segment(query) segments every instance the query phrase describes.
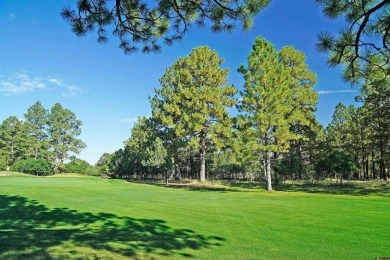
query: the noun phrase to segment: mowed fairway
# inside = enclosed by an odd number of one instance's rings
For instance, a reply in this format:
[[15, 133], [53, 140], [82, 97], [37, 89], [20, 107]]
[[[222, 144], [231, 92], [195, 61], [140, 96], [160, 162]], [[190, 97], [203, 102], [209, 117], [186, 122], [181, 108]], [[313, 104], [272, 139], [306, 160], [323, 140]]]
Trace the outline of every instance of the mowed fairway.
[[377, 256], [390, 256], [390, 201], [388, 197], [311, 194], [296, 192], [266, 192], [256, 189], [182, 189], [87, 177], [60, 177], [4, 176], [0, 179], [0, 259], [47, 259], [51, 258], [70, 259], [209, 259], [373, 259]]

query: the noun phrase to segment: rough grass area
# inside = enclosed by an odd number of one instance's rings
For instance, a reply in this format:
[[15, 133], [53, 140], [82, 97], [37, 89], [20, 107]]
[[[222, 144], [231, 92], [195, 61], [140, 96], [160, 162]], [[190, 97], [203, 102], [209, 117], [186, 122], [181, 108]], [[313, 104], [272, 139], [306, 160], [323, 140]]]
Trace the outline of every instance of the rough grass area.
[[255, 185], [239, 183], [227, 185], [220, 183], [201, 185], [194, 183], [184, 184], [172, 184], [167, 187], [159, 183], [144, 184], [98, 178], [66, 175], [67, 177], [4, 176], [0, 178], [0, 259], [182, 259], [370, 259], [390, 255], [388, 244], [390, 237], [389, 227], [390, 203], [388, 197], [388, 186], [368, 185], [369, 189], [377, 192], [352, 192], [356, 187], [342, 187], [340, 193], [333, 187], [310, 186], [294, 184], [275, 187], [280, 190], [268, 194]]

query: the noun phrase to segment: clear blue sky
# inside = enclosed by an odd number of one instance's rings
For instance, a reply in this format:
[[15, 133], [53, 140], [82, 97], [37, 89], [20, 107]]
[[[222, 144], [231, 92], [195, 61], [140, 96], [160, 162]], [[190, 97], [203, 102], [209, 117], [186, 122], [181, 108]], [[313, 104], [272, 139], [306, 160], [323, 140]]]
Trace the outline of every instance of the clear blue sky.
[[12, 115], [22, 118], [27, 109], [36, 101], [40, 101], [48, 109], [58, 102], [75, 113], [83, 123], [81, 139], [89, 146], [78, 156], [94, 164], [104, 152], [112, 152], [123, 147], [123, 141], [129, 137], [132, 126], [138, 116], [147, 116], [151, 114], [148, 96], [154, 94], [154, 88], [159, 88], [159, 79], [168, 67], [178, 58], [189, 54], [192, 48], [202, 45], [207, 45], [218, 52], [225, 61], [222, 67], [230, 68], [229, 82], [242, 90], [243, 82], [242, 76], [236, 71], [240, 64], [245, 64], [255, 38], [260, 35], [271, 42], [280, 50], [283, 46], [291, 45], [305, 53], [310, 69], [317, 73], [318, 79], [316, 90], [320, 92], [317, 118], [321, 124], [326, 125], [331, 121], [332, 114], [337, 103], [354, 104], [354, 98], [358, 93], [340, 80], [340, 69], [328, 69], [326, 62], [326, 55], [315, 51], [316, 36], [321, 30], [337, 33], [342, 26], [342, 22], [329, 20], [323, 16], [320, 7], [315, 4], [313, 0], [273, 0], [271, 4], [256, 17], [254, 28], [248, 32], [242, 32], [239, 28], [231, 34], [213, 34], [207, 27], [199, 29], [195, 28], [188, 33], [183, 40], [170, 47], [164, 46], [160, 54], [138, 54], [126, 55], [118, 48], [118, 41], [112, 37], [108, 44], [101, 45], [96, 42], [96, 34], [91, 34], [85, 37], [79, 38], [72, 33], [69, 26], [60, 16], [61, 7], [75, 5], [76, 0], [41, 0], [37, 1], [19, 0], [1, 0], [0, 5], [0, 122]]

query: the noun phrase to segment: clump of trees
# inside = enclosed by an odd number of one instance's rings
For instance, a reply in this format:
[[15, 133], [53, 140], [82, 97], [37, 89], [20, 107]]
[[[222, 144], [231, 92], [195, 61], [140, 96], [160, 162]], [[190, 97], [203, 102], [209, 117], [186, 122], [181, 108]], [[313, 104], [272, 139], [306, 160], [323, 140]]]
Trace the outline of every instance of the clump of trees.
[[10, 116], [1, 123], [0, 128], [0, 169], [3, 170], [12, 168], [17, 171], [34, 174], [42, 174], [46, 175], [55, 172], [64, 172], [64, 165], [74, 154], [78, 154], [86, 146], [78, 137], [81, 133], [82, 122], [76, 118], [76, 115], [68, 109], [64, 108], [58, 103], [53, 106], [50, 111], [44, 108], [39, 101], [30, 106], [24, 115], [24, 119], [20, 119], [14, 116]]
[[228, 71], [220, 67], [223, 61], [215, 52], [206, 47], [197, 47], [188, 56], [181, 58], [168, 68], [160, 80], [161, 88], [155, 90], [156, 94], [150, 98], [153, 115], [149, 118], [140, 117], [133, 127], [130, 138], [125, 141], [125, 146], [112, 154], [104, 154], [99, 161], [101, 171], [120, 178], [150, 179], [152, 178], [169, 180], [186, 178], [199, 180], [214, 179], [265, 181], [267, 190], [272, 190], [272, 182], [278, 182], [286, 179], [311, 180], [329, 178], [336, 178], [341, 182], [346, 179], [387, 179], [389, 164], [389, 99], [388, 83], [381, 71], [373, 71], [367, 79], [358, 99], [364, 104], [358, 108], [341, 104], [337, 106], [331, 123], [324, 129], [316, 120], [315, 113], [319, 94], [313, 89], [317, 81], [316, 74], [309, 69], [305, 61], [305, 55], [291, 47], [285, 47], [278, 51], [270, 42], [258, 37], [248, 58], [248, 66], [242, 65], [239, 69], [245, 80], [243, 90], [238, 94], [235, 87], [227, 83]]

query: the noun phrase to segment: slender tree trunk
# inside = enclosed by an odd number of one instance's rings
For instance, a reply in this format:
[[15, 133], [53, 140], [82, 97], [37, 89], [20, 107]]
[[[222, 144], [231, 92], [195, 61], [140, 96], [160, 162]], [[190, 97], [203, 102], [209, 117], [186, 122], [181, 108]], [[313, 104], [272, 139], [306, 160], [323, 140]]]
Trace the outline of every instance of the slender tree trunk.
[[362, 150], [362, 169], [364, 178], [367, 179], [367, 177], [365, 169], [365, 160], [366, 162], [365, 153], [363, 149]]
[[206, 178], [205, 174], [206, 170], [206, 134], [204, 129], [202, 129], [200, 136], [200, 169], [199, 176], [200, 182], [205, 182]]
[[375, 179], [377, 178], [376, 174], [375, 161], [375, 157], [374, 150], [372, 150], [371, 155], [372, 171], [372, 178]]
[[381, 138], [380, 143], [380, 176], [383, 180], [387, 181], [386, 167], [385, 164], [385, 148], [383, 138]]
[[365, 177], [367, 181], [369, 178], [369, 154], [366, 154], [365, 170]]
[[179, 164], [179, 156], [177, 151], [175, 151], [174, 156], [174, 171], [175, 177], [179, 180], [181, 180], [181, 176]]
[[271, 172], [271, 156], [269, 152], [268, 151], [265, 155], [264, 161], [265, 167], [264, 167], [266, 178], [266, 190], [268, 191], [272, 191], [272, 187]]
[[298, 141], [298, 162], [299, 160], [298, 169], [298, 177], [300, 181], [302, 179], [303, 165], [302, 147], [302, 146], [300, 138]]

